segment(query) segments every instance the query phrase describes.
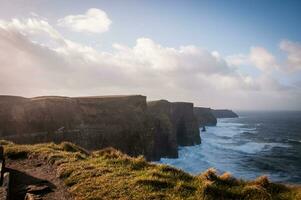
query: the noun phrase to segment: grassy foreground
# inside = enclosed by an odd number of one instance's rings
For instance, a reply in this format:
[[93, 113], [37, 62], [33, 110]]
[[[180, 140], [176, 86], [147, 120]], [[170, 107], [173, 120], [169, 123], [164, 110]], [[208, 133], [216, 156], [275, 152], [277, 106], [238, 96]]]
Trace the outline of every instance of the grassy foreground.
[[53, 166], [57, 169], [58, 178], [62, 179], [76, 199], [164, 199], [194, 199], [215, 200], [232, 199], [265, 200], [272, 199], [278, 200], [301, 199], [301, 188], [272, 183], [265, 177], [260, 177], [253, 181], [247, 181], [235, 179], [228, 173], [219, 176], [212, 168], [197, 176], [193, 176], [178, 169], [166, 165], [152, 164], [145, 161], [142, 157], [132, 158], [114, 149], [110, 148], [90, 153], [83, 149], [73, 144], [66, 142], [59, 144], [52, 143], [32, 145], [19, 145], [4, 141], [0, 141], [0, 145], [4, 145], [5, 154], [8, 159], [40, 159]]

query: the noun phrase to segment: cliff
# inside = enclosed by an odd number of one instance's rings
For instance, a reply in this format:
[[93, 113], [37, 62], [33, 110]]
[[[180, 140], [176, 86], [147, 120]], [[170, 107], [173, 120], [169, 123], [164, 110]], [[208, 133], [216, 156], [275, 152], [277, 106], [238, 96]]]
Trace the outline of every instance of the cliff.
[[134, 95], [132, 96], [80, 97], [71, 98], [69, 97], [59, 97], [53, 96], [45, 97], [27, 98], [8, 96], [0, 96], [0, 137], [8, 139], [20, 143], [34, 143], [55, 141], [53, 142], [69, 141], [88, 149], [98, 149], [111, 146], [131, 155], [139, 155], [144, 154], [147, 158], [151, 153], [153, 148], [151, 128], [147, 123], [146, 106], [146, 96]]
[[172, 105], [172, 122], [174, 125], [174, 131], [176, 132], [177, 138], [177, 142], [179, 146], [189, 146], [202, 143], [201, 142], [200, 134], [199, 132], [199, 128], [197, 120], [194, 115], [193, 110], [193, 103], [181, 102], [173, 102]]
[[197, 121], [193, 113], [193, 103], [179, 102], [172, 103], [165, 100], [159, 100], [157, 101], [151, 101], [147, 103], [148, 108], [148, 112], [152, 119], [153, 119], [155, 131], [154, 134], [154, 157], [157, 159], [161, 157], [167, 157], [178, 158], [177, 146], [183, 146], [199, 144], [201, 141]]
[[194, 115], [196, 116], [199, 126], [199, 127], [204, 126], [215, 126], [217, 124], [217, 120], [215, 116], [213, 115], [212, 110], [213, 109], [201, 107], [194, 107]]
[[213, 114], [216, 118], [236, 118], [239, 116], [236, 113], [231, 110], [223, 109], [215, 109], [217, 110], [212, 110]]
[[178, 151], [177, 136], [175, 131], [173, 122], [171, 121], [172, 117], [172, 104], [169, 102], [165, 100], [158, 100], [160, 101], [155, 101], [147, 102], [148, 110], [149, 115], [154, 127], [154, 145], [153, 158], [154, 160], [158, 160], [162, 157], [177, 158], [178, 156]]
[[0, 96], [0, 137], [18, 143], [32, 144], [44, 142], [56, 142], [69, 141], [90, 150], [101, 149], [105, 147], [113, 147], [132, 156], [143, 155], [149, 160], [158, 160], [162, 157], [169, 157], [174, 158], [178, 157], [177, 149], [178, 145], [182, 146], [200, 144], [200, 138], [198, 124], [193, 112], [193, 104], [184, 102], [171, 103], [167, 101], [161, 101], [146, 103], [146, 97], [139, 95], [132, 95], [130, 96], [106, 96], [84, 97], [71, 97], [47, 96], [31, 98], [27, 98], [12, 96]]

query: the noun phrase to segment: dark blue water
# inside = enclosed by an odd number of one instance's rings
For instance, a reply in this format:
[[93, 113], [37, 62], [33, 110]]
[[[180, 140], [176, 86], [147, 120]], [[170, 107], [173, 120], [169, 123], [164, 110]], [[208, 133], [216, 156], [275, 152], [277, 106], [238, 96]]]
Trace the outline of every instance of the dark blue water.
[[190, 147], [180, 147], [178, 159], [161, 159], [161, 162], [173, 165], [191, 173], [197, 174], [211, 167], [215, 168], [221, 172], [227, 171], [240, 178], [251, 179], [261, 175], [265, 175], [269, 176], [271, 180], [278, 182], [293, 183], [301, 184], [301, 112], [238, 112], [240, 118], [224, 119], [219, 119], [216, 127], [208, 127], [206, 132], [201, 132], [202, 144]]

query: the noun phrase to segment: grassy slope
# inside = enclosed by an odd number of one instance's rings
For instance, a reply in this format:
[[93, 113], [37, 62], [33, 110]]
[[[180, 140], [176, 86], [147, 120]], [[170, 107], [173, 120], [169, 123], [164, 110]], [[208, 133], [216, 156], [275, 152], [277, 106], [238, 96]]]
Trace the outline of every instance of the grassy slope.
[[32, 145], [18, 145], [3, 141], [0, 144], [4, 145], [5, 153], [6, 157], [10, 159], [41, 159], [57, 168], [59, 178], [61, 178], [69, 188], [69, 191], [78, 199], [185, 199], [248, 199], [253, 200], [276, 199], [301, 199], [301, 188], [295, 187], [291, 187], [278, 184], [270, 183], [266, 177], [262, 177], [250, 182], [235, 179], [231, 175], [226, 173], [220, 176], [216, 175], [215, 171], [211, 169], [197, 176], [193, 176], [175, 168], [164, 165], [152, 164], [147, 162], [141, 157], [133, 158], [113, 149], [107, 149], [94, 152], [90, 154], [83, 149], [70, 143], [62, 143], [58, 145], [52, 143]]

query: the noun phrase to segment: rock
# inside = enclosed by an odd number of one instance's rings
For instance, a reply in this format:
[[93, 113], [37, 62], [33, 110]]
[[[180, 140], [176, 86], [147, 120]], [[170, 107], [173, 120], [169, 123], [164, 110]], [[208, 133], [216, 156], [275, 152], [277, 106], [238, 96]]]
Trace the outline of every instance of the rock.
[[0, 145], [0, 160], [3, 160], [4, 158], [4, 151], [3, 146]]
[[56, 142], [69, 141], [81, 146], [89, 150], [99, 149], [111, 146], [133, 156], [144, 154], [147, 158], [152, 152], [152, 137], [150, 128], [147, 124], [146, 101], [146, 97], [139, 95], [130, 95], [132, 96], [78, 97], [74, 98], [53, 96], [47, 97], [42, 97], [28, 98], [9, 96], [0, 96], [0, 137], [18, 143], [26, 143], [31, 144], [45, 142]]
[[153, 160], [159, 160], [161, 157], [176, 158], [178, 157], [178, 148], [176, 132], [175, 133], [174, 125], [171, 120], [172, 118], [172, 104], [165, 100], [159, 100], [157, 101], [153, 101], [147, 102], [149, 115], [152, 122], [154, 139], [154, 147], [152, 157]]
[[9, 200], [6, 188], [0, 186], [0, 200]]
[[28, 193], [35, 194], [39, 195], [37, 194], [43, 194], [48, 193], [52, 191], [50, 187], [46, 185], [30, 185], [26, 187], [27, 194]]
[[3, 183], [4, 176], [5, 170], [5, 164], [4, 151], [3, 146], [0, 145], [0, 187]]
[[213, 115], [217, 118], [235, 118], [239, 117], [236, 113], [231, 110], [224, 109], [214, 110], [216, 109], [212, 110]]
[[178, 158], [178, 152], [177, 150], [178, 146], [184, 146], [198, 144], [201, 142], [200, 137], [197, 121], [193, 113], [193, 103], [180, 102], [172, 103], [165, 100], [159, 100], [157, 101], [151, 101], [147, 103], [148, 107], [148, 111], [150, 115], [153, 120], [154, 132], [154, 154], [153, 156], [155, 160], [161, 157]]
[[1, 161], [0, 159], [0, 185], [4, 184], [3, 183], [4, 176], [5, 170], [5, 160], [4, 157]]
[[213, 109], [202, 107], [194, 107], [194, 113], [197, 119], [199, 127], [206, 126], [215, 126], [217, 124], [217, 120], [215, 116], [213, 115], [212, 110]]
[[184, 146], [197, 144], [201, 143], [197, 120], [193, 114], [193, 103], [179, 102], [173, 103], [166, 101], [161, 101], [156, 105], [148, 104], [151, 108], [147, 109], [146, 97], [141, 95], [131, 95], [129, 96], [107, 96], [85, 97], [75, 97], [49, 96], [31, 98], [27, 98], [12, 96], [0, 96], [0, 137], [4, 139], [19, 143], [32, 144], [44, 142], [52, 142], [59, 143], [63, 141], [69, 141], [90, 150], [101, 149], [105, 147], [113, 147], [132, 156], [144, 155], [148, 160], [155, 159], [160, 159], [161, 156], [166, 157], [178, 157], [177, 146]]
[[33, 194], [29, 193], [26, 193], [24, 200], [42, 200], [42, 198], [38, 195]]
[[10, 184], [10, 174], [9, 172], [5, 172], [3, 175], [2, 184], [1, 182], [0, 191], [0, 200], [7, 200], [11, 199], [9, 198], [9, 194], [10, 188], [9, 190]]
[[196, 118], [193, 112], [193, 103], [181, 102], [173, 102], [172, 105], [172, 120], [177, 137], [177, 142], [179, 146], [188, 146], [198, 144], [202, 143], [201, 142], [198, 123]]

